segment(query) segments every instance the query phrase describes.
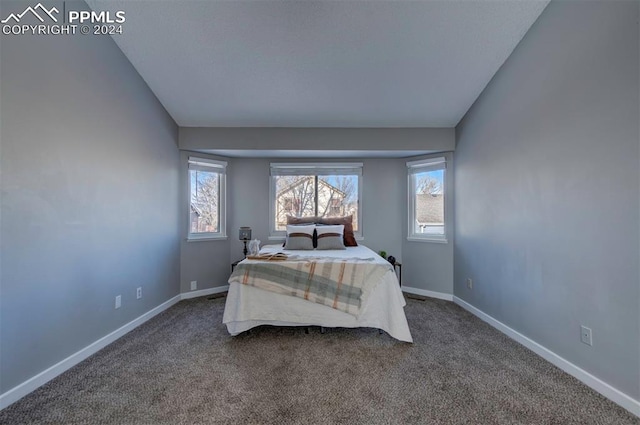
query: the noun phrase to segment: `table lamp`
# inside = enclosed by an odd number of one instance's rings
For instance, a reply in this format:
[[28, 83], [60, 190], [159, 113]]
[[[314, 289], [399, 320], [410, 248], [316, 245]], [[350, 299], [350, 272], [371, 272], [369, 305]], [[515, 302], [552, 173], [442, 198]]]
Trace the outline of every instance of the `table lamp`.
[[247, 245], [247, 241], [251, 240], [252, 232], [251, 228], [249, 227], [244, 226], [239, 228], [239, 240], [243, 241], [244, 243], [244, 247], [243, 252], [246, 259], [246, 257], [248, 252]]

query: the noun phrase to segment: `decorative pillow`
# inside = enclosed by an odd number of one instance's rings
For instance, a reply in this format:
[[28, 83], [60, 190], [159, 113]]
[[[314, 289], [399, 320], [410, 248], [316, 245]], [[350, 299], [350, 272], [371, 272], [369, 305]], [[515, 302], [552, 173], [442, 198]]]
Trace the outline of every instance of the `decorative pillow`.
[[[319, 222], [320, 218], [315, 216], [302, 217], [298, 217], [287, 215], [286, 220], [287, 218], [287, 225], [294, 225], [311, 224], [315, 224]], [[314, 232], [313, 237], [313, 244], [314, 248], [317, 247], [317, 234], [318, 233]]]
[[348, 216], [344, 217], [320, 218], [316, 223], [320, 224], [331, 225], [344, 225], [344, 232], [343, 237], [345, 246], [358, 246], [355, 237], [352, 224], [353, 216]]
[[344, 225], [320, 225], [316, 227], [317, 235], [317, 250], [342, 249], [346, 249], [343, 241]]
[[284, 248], [288, 250], [314, 250], [313, 237], [316, 226], [313, 224], [311, 225], [287, 225], [287, 234]]
[[335, 225], [344, 224], [344, 233], [343, 237], [345, 246], [358, 246], [354, 233], [352, 221], [354, 216], [340, 217], [324, 218], [312, 216], [306, 217], [301, 217], [287, 216], [287, 224], [303, 224], [312, 223], [328, 225]]

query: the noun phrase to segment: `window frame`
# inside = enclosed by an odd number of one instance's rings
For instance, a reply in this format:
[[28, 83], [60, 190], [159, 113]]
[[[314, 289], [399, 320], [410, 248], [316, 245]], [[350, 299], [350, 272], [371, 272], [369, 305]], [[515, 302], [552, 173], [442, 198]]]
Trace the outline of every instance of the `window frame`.
[[333, 162], [321, 163], [316, 162], [312, 163], [271, 163], [270, 166], [269, 186], [270, 184], [269, 197], [269, 217], [270, 227], [269, 240], [283, 240], [286, 236], [286, 230], [276, 230], [276, 177], [284, 175], [312, 175], [316, 176], [337, 175], [354, 175], [358, 176], [357, 194], [357, 218], [358, 230], [353, 232], [357, 240], [363, 239], [362, 209], [363, 179], [363, 163], [337, 163]]
[[[226, 197], [227, 189], [227, 162], [204, 157], [205, 156], [189, 156], [187, 163], [187, 191], [188, 195], [187, 204], [187, 241], [194, 241], [222, 239], [227, 239], [227, 228], [226, 211], [227, 201]], [[191, 232], [191, 206], [192, 200], [191, 171], [202, 171], [215, 172], [219, 174], [218, 213], [218, 232]]]
[[[450, 224], [448, 218], [448, 210], [447, 206], [449, 195], [448, 175], [447, 164], [448, 161], [446, 155], [440, 154], [440, 155], [413, 161], [406, 162], [407, 170], [408, 206], [407, 241], [439, 243], [448, 243], [448, 233]], [[415, 175], [425, 172], [443, 170], [442, 188], [443, 196], [443, 234], [439, 234], [419, 233], [415, 232], [415, 208], [416, 194], [414, 189], [415, 185]]]

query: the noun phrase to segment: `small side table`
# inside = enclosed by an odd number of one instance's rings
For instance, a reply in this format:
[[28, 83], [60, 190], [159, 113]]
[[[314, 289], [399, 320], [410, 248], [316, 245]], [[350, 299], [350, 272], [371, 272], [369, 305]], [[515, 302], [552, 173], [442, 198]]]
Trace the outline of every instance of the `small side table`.
[[402, 286], [402, 264], [398, 262], [397, 262], [395, 263], [394, 264], [394, 270], [397, 269], [399, 274], [399, 285]]

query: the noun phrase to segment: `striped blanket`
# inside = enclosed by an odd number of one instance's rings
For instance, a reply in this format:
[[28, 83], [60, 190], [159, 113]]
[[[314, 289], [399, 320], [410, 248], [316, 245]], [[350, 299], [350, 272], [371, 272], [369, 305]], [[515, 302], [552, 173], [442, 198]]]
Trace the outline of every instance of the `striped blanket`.
[[361, 259], [299, 258], [290, 257], [286, 260], [274, 262], [254, 260], [245, 260], [239, 263], [229, 279], [229, 283], [238, 283], [252, 286], [273, 292], [301, 298], [315, 303], [322, 304], [357, 317], [369, 294], [381, 281], [383, 276], [388, 270], [392, 270], [389, 264], [376, 263], [371, 260]]

